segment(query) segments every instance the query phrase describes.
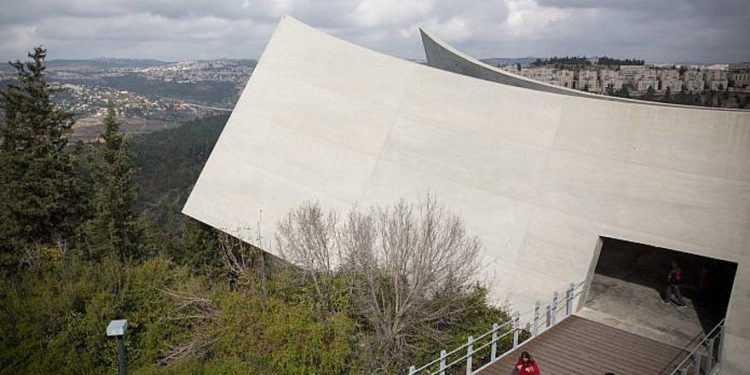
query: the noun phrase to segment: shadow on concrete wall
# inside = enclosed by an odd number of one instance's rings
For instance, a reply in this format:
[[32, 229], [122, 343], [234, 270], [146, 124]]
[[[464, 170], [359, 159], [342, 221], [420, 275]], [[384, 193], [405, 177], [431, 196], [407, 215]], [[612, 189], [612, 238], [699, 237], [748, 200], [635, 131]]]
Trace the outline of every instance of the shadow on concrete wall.
[[683, 297], [692, 301], [705, 332], [713, 328], [726, 314], [737, 268], [736, 263], [698, 255], [610, 238], [602, 237], [602, 247], [596, 267], [595, 273], [652, 288], [663, 295], [667, 286], [667, 279], [672, 260], [676, 261], [682, 269], [684, 279], [681, 286]]

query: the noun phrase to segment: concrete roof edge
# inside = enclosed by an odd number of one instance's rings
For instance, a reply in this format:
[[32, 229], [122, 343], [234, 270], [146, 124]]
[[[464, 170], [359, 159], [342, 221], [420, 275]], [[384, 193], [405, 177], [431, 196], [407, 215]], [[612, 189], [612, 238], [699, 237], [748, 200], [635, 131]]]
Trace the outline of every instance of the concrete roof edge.
[[[738, 112], [743, 112], [750, 113], [748, 109], [730, 108], [706, 107], [667, 103], [654, 102], [642, 100], [599, 95], [569, 88], [557, 86], [525, 77], [502, 70], [485, 63], [464, 53], [437, 37], [422, 27], [418, 27], [423, 38], [427, 38], [442, 48], [467, 62], [500, 75], [508, 77], [511, 79], [526, 82], [533, 85], [553, 90], [553, 94], [574, 96], [578, 97], [642, 105], [658, 106], [699, 110]], [[533, 89], [525, 87], [515, 86], [531, 90], [544, 91], [539, 89]], [[499, 84], [505, 83], [495, 82]]]

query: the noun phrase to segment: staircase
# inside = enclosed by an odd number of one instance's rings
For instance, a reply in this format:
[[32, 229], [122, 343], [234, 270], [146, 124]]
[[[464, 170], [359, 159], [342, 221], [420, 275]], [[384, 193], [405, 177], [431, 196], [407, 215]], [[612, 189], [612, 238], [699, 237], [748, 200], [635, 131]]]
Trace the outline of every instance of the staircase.
[[510, 375], [521, 352], [528, 351], [536, 360], [540, 367], [542, 374], [567, 375], [602, 375], [609, 372], [619, 375], [670, 374], [676, 366], [689, 353], [679, 348], [583, 318], [573, 315], [507, 354], [478, 373], [482, 375]]
[[512, 320], [500, 325], [494, 324], [490, 330], [477, 336], [469, 336], [466, 343], [449, 351], [442, 350], [436, 359], [420, 367], [410, 366], [408, 375], [510, 375], [517, 360], [523, 351], [529, 352], [539, 365], [542, 375], [603, 375], [610, 372], [619, 375], [642, 375], [646, 374], [679, 375], [698, 375], [715, 374], [721, 369], [725, 331], [725, 320], [723, 319], [701, 339], [686, 346], [682, 345], [677, 346], [668, 341], [658, 341], [641, 334], [630, 332], [577, 315], [572, 314], [574, 300], [581, 297], [584, 283], [572, 283], [564, 293], [554, 292], [551, 302], [545, 306], [538, 302], [532, 310], [514, 313]]

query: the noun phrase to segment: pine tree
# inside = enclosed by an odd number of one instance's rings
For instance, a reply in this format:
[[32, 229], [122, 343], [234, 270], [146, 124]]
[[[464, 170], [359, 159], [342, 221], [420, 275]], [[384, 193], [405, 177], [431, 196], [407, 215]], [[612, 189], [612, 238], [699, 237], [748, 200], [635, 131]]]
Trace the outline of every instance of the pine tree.
[[46, 51], [40, 46], [27, 56], [32, 60], [26, 62], [16, 61], [9, 64], [16, 70], [17, 82], [9, 85], [0, 93], [0, 107], [4, 113], [0, 127], [0, 251], [5, 261], [30, 244], [47, 244], [60, 240], [67, 241], [80, 221], [82, 214], [80, 179], [75, 170], [75, 155], [68, 146], [68, 136], [74, 123], [72, 114], [56, 107], [51, 101], [50, 96], [57, 91], [46, 82], [44, 76]]
[[685, 85], [683, 84], [680, 91], [677, 95], [676, 97], [677, 103], [682, 104], [689, 104], [690, 96], [687, 90]]
[[607, 86], [606, 91], [607, 95], [613, 96], [617, 94], [615, 92], [614, 85], [611, 83], [610, 82]]
[[622, 97], [625, 98], [630, 98], [630, 95], [629, 90], [627, 85], [623, 85], [621, 88], [621, 89], [616, 92], [616, 96]]
[[139, 257], [139, 243], [140, 231], [133, 209], [137, 196], [136, 187], [133, 180], [135, 169], [132, 163], [128, 142], [120, 131], [115, 116], [114, 104], [110, 101], [108, 105], [107, 113], [103, 121], [104, 128], [101, 134], [102, 144], [97, 149], [97, 159], [92, 170], [93, 186], [94, 190], [92, 204], [93, 216], [88, 222], [84, 230], [87, 254], [90, 259], [100, 259], [108, 255], [117, 256], [121, 261]]
[[656, 93], [654, 88], [650, 85], [649, 86], [645, 95], [644, 94], [644, 99], [647, 100], [654, 100], [655, 96]]

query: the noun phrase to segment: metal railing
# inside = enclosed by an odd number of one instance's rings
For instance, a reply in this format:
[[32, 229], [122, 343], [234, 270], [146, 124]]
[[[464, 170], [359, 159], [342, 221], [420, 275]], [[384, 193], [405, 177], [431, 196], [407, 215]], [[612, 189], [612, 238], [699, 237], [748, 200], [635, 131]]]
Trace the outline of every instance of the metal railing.
[[[542, 301], [536, 301], [535, 306], [522, 312], [514, 312], [512, 320], [500, 325], [495, 322], [490, 330], [476, 337], [469, 336], [466, 343], [450, 351], [442, 350], [436, 359], [418, 368], [411, 366], [408, 375], [436, 375], [457, 374], [461, 371], [453, 366], [465, 363], [465, 375], [471, 375], [477, 373], [514, 350], [519, 346], [532, 338], [537, 336], [566, 318], [573, 313], [573, 300], [581, 294], [585, 282], [579, 283], [570, 283], [561, 300], [559, 291], [554, 292], [551, 301], [545, 306], [544, 315], [542, 315]], [[499, 342], [507, 338], [513, 345], [498, 354]], [[558, 315], [561, 310], [564, 315], [558, 321]], [[489, 349], [489, 353], [483, 352]], [[510, 338], [512, 334], [512, 342]]]
[[669, 375], [696, 375], [703, 374], [710, 375], [720, 370], [723, 360], [724, 342], [726, 330], [725, 327], [725, 319], [722, 319], [712, 330], [707, 333], [701, 341], [696, 344], [690, 352], [675, 368]]

